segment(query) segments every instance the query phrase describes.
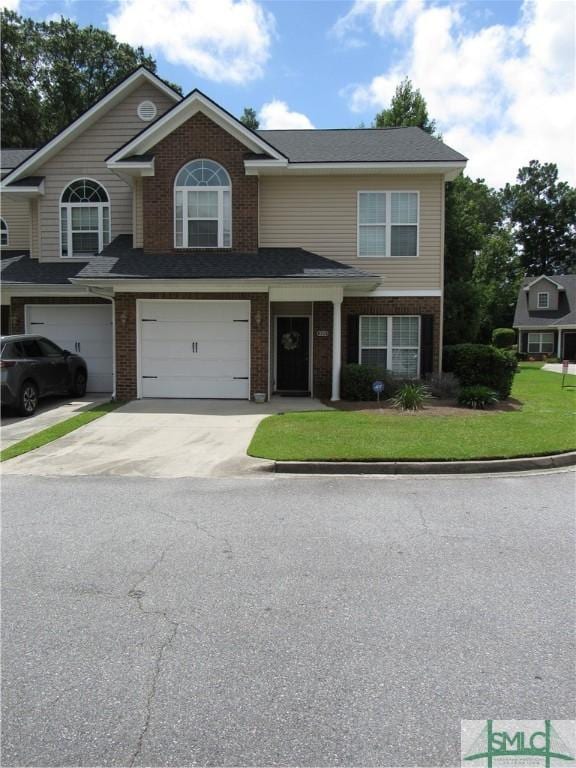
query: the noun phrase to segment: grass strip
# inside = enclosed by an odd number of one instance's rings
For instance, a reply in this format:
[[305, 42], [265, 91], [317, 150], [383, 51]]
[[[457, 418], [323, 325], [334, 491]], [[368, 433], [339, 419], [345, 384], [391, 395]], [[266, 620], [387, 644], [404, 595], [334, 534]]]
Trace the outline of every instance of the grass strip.
[[0, 452], [0, 462], [6, 461], [43, 446], [66, 435], [71, 432], [96, 420], [124, 404], [120, 401], [109, 401], [95, 406], [89, 409], [29, 436], [5, 449]]

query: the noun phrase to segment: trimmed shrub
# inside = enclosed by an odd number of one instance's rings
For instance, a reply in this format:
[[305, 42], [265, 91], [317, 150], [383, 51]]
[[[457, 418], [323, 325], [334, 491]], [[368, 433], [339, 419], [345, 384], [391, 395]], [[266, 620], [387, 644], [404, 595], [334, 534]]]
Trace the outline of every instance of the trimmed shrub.
[[462, 387], [482, 385], [496, 391], [500, 399], [505, 399], [509, 397], [517, 367], [517, 362], [515, 354], [489, 345], [471, 344], [462, 344], [444, 347], [444, 370], [455, 374]]
[[388, 371], [377, 367], [358, 364], [347, 364], [342, 367], [341, 386], [341, 395], [343, 400], [354, 401], [373, 401], [378, 398], [372, 389], [373, 382], [378, 380], [384, 382], [384, 390], [380, 395], [381, 400], [389, 399], [398, 389], [398, 383]]
[[429, 396], [429, 392], [426, 386], [420, 382], [409, 382], [401, 385], [391, 401], [394, 407], [404, 410], [418, 410], [422, 408], [426, 400]]
[[458, 403], [469, 408], [478, 409], [483, 409], [487, 406], [495, 404], [498, 400], [497, 393], [488, 387], [481, 385], [476, 385], [463, 388], [458, 397]]
[[496, 348], [508, 349], [514, 346], [516, 339], [516, 335], [514, 329], [510, 328], [496, 328], [492, 334], [492, 343]]
[[460, 391], [460, 383], [454, 374], [445, 372], [441, 375], [437, 373], [431, 373], [426, 376], [426, 383], [432, 396], [441, 399], [456, 399]]

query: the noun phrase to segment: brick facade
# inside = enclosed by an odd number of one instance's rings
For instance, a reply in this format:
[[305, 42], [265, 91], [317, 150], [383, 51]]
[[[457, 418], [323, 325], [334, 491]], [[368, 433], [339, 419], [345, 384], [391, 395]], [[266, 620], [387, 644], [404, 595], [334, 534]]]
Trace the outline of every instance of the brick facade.
[[49, 297], [41, 296], [35, 296], [31, 297], [12, 297], [11, 302], [10, 321], [11, 319], [11, 333], [16, 334], [25, 333], [25, 305], [30, 304], [45, 305], [49, 304], [54, 305], [70, 305], [93, 304], [111, 304], [107, 300], [96, 297], [63, 297], [53, 296]]
[[268, 349], [269, 305], [267, 293], [232, 293], [216, 294], [171, 292], [173, 293], [120, 293], [115, 296], [116, 312], [116, 397], [121, 400], [130, 400], [137, 397], [137, 344], [136, 301], [140, 299], [211, 300], [249, 300], [251, 304], [250, 371], [251, 399], [256, 392], [268, 393]]
[[432, 315], [434, 319], [433, 326], [433, 371], [439, 371], [440, 349], [441, 297], [384, 297], [380, 298], [362, 297], [360, 298], [344, 298], [342, 306], [342, 359], [345, 364], [348, 359], [348, 316], [353, 315]]
[[333, 316], [333, 306], [331, 302], [314, 302], [313, 307], [313, 396], [324, 399], [331, 397], [332, 365], [332, 338]]
[[[237, 251], [254, 252], [258, 247], [258, 177], [246, 176], [243, 162], [248, 152], [246, 147], [202, 113], [198, 112], [149, 151], [155, 156], [155, 176], [143, 178], [143, 247], [146, 252], [157, 253], [181, 253], [183, 249], [174, 249], [174, 183], [176, 175], [187, 162], [196, 159], [209, 159], [220, 163], [230, 175], [232, 186], [232, 248]], [[198, 249], [185, 249], [185, 252], [198, 252]], [[209, 249], [208, 253], [213, 254], [220, 249]]]

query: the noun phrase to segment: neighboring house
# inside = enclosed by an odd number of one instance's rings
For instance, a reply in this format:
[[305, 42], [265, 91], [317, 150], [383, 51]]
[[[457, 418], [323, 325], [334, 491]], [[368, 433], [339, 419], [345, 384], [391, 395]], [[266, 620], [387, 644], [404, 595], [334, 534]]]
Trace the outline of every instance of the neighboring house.
[[[12, 332], [41, 332], [69, 350], [80, 352], [88, 361], [90, 390], [113, 390], [118, 398], [153, 397], [200, 397], [245, 398], [277, 392], [338, 398], [342, 362], [378, 363], [402, 376], [417, 377], [440, 369], [442, 327], [445, 184], [465, 167], [466, 158], [418, 128], [329, 130], [251, 130], [198, 90], [183, 98], [154, 75], [141, 67], [42, 148], [24, 157], [2, 180], [2, 211], [8, 231], [8, 244], [2, 261], [3, 295], [10, 304]], [[28, 238], [13, 244], [12, 234], [23, 209], [30, 223]]]
[[561, 359], [576, 360], [576, 275], [543, 276], [525, 278], [519, 292], [513, 325], [518, 332], [518, 349], [521, 354], [539, 359], [548, 356], [555, 356]]

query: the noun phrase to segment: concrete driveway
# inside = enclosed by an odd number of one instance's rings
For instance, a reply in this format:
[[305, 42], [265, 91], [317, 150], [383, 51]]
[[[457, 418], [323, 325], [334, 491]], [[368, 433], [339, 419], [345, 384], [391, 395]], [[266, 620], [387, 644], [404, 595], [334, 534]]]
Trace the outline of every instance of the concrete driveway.
[[104, 393], [87, 395], [81, 398], [74, 398], [52, 397], [41, 400], [37, 412], [31, 417], [23, 417], [10, 412], [2, 413], [1, 420], [0, 437], [1, 445], [3, 449], [27, 437], [90, 408], [99, 403], [108, 401], [111, 395]]
[[271, 463], [246, 456], [246, 450], [259, 421], [271, 414], [286, 411], [316, 410], [326, 408], [319, 401], [305, 398], [274, 398], [271, 403], [259, 404], [246, 401], [146, 399], [132, 402], [57, 441], [8, 462], [2, 468], [3, 474], [48, 475], [111, 475], [141, 477], [185, 477], [238, 476], [250, 472], [266, 471]]
[[[543, 370], [550, 371], [558, 373], [562, 373], [563, 367], [561, 363], [550, 363], [543, 366]], [[568, 367], [568, 373], [576, 376], [576, 363], [571, 363]]]

